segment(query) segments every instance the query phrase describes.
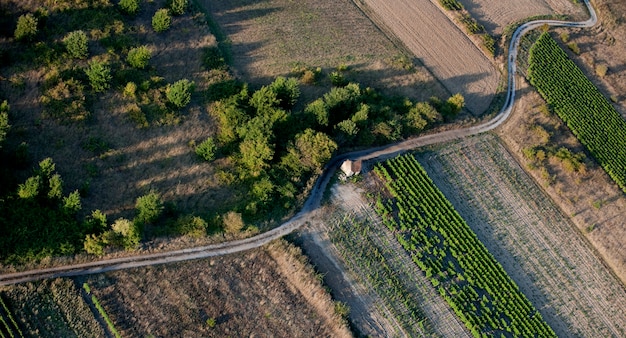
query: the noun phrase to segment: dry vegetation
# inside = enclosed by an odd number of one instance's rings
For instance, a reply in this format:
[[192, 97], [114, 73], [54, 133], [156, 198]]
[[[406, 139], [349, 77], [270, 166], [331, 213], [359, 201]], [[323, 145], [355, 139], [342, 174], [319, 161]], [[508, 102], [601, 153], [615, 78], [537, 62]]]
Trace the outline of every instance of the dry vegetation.
[[536, 184], [522, 169], [493, 135], [484, 135], [439, 148], [423, 154], [420, 161], [433, 179], [489, 250], [503, 266], [559, 336], [609, 336], [620, 337], [626, 333], [626, 295], [620, 283], [603, 264], [594, 251], [572, 226], [567, 216], [562, 214]]
[[349, 337], [350, 333], [341, 317], [335, 314], [335, 304], [317, 279], [312, 268], [296, 247], [279, 241], [263, 248], [239, 254], [171, 265], [165, 265], [104, 274], [86, 278], [91, 288], [123, 337], [157, 336], [212, 337], [236, 336], [243, 337], [309, 337], [316, 336]]

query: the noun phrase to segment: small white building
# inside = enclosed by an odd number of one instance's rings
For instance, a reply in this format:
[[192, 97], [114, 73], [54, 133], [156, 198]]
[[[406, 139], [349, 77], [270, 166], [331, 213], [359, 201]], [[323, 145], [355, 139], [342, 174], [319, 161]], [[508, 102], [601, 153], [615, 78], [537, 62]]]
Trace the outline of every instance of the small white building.
[[346, 178], [350, 177], [354, 175], [358, 175], [361, 171], [362, 167], [362, 162], [361, 160], [353, 161], [348, 159], [343, 162], [341, 166], [341, 170], [342, 170]]

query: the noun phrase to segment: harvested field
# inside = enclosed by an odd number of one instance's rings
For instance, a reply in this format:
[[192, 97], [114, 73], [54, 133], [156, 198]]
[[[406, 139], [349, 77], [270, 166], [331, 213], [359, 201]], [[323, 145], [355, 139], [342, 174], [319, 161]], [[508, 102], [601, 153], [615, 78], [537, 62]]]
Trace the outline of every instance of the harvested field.
[[307, 261], [295, 247], [287, 245], [283, 242], [275, 242], [269, 246], [244, 253], [209, 259], [123, 271], [87, 277], [86, 280], [120, 333], [124, 337], [142, 337], [148, 335], [167, 337], [223, 337], [230, 336], [249, 337], [311, 337], [315, 336], [338, 337], [347, 337], [351, 334], [334, 310], [334, 304], [314, 275], [312, 269], [303, 262]]
[[[420, 65], [415, 65], [412, 71], [405, 70], [412, 64], [398, 60], [405, 52], [393, 44], [351, 0], [318, 1], [314, 0], [291, 1], [287, 0], [245, 1], [227, 0], [219, 1], [197, 0], [206, 9], [228, 37], [232, 56], [232, 65], [239, 78], [255, 85], [265, 85], [279, 75], [289, 75], [294, 66], [303, 65], [321, 68], [325, 71], [331, 71], [343, 64], [349, 67], [347, 78], [360, 83], [418, 100], [427, 99], [431, 96], [448, 97], [447, 93], [428, 71]], [[303, 94], [322, 90], [320, 86], [305, 86]]]
[[466, 108], [474, 114], [482, 114], [489, 107], [497, 88], [500, 75], [492, 63], [450, 19], [445, 15], [439, 7], [429, 0], [359, 0], [366, 6], [371, 9], [373, 20], [387, 27], [389, 31], [396, 35], [406, 46], [434, 75], [450, 93], [461, 93], [465, 98]]
[[464, 7], [479, 23], [483, 25], [488, 33], [495, 35], [501, 35], [505, 27], [508, 25], [530, 17], [542, 15], [557, 15], [561, 14], [578, 19], [586, 18], [584, 8], [568, 0], [530, 0], [508, 1], [471, 0], [460, 0]]
[[626, 333], [626, 293], [620, 283], [609, 271], [570, 222], [522, 169], [515, 160], [499, 143], [491, 133], [441, 147], [422, 154], [418, 157], [434, 181], [483, 242], [559, 336], [610, 337], [623, 337]]

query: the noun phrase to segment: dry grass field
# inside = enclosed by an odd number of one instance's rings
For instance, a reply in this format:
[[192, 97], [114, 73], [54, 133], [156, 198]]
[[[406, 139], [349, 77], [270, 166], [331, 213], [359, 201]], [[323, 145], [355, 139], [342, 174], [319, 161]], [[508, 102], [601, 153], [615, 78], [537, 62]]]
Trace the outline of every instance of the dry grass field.
[[[123, 337], [142, 337], [151, 335], [161, 337], [322, 337], [347, 337], [352, 336], [344, 322], [335, 312], [335, 304], [316, 277], [312, 268], [296, 247], [280, 242], [274, 242], [268, 246], [243, 253], [210, 259], [121, 271], [91, 276], [85, 279]], [[209, 323], [214, 319], [215, 325]]]
[[[449, 95], [419, 62], [413, 64], [410, 57], [404, 60], [406, 52], [397, 46], [350, 0], [322, 1], [306, 0], [300, 1], [278, 0], [256, 1], [238, 0], [212, 1], [198, 0], [200, 4], [205, 7], [228, 37], [232, 54], [232, 64], [237, 76], [255, 85], [266, 84], [279, 75], [289, 75], [294, 66], [320, 67], [325, 71], [331, 71], [341, 65], [349, 66], [348, 79], [397, 95], [404, 95], [417, 100], [425, 100], [432, 96], [445, 97]], [[303, 94], [320, 92], [321, 87], [304, 87]]]
[[487, 110], [497, 90], [500, 75], [495, 66], [483, 53], [444, 13], [442, 9], [429, 0], [410, 1], [404, 0], [383, 1], [379, 0], [360, 0], [363, 4], [372, 10], [373, 19], [385, 26], [402, 41], [413, 54], [425, 65], [444, 86], [450, 93], [461, 93], [465, 98], [466, 108], [473, 113], [479, 115]]
[[588, 244], [573, 227], [569, 220], [515, 160], [493, 135], [487, 134], [437, 148], [422, 154], [418, 157], [430, 176], [486, 246], [559, 336], [606, 337], [623, 337], [626, 333], [626, 293], [620, 283], [610, 272]]

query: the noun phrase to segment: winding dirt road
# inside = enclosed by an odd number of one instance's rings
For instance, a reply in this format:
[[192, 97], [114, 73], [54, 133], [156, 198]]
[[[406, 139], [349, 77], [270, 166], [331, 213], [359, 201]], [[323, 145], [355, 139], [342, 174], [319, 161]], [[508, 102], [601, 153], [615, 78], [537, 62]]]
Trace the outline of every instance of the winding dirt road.
[[161, 253], [146, 254], [137, 256], [102, 260], [88, 263], [25, 271], [0, 275], [0, 285], [7, 285], [50, 278], [67, 277], [100, 273], [110, 271], [204, 258], [235, 253], [259, 247], [294, 231], [304, 224], [320, 205], [326, 187], [339, 164], [346, 159], [354, 159], [369, 160], [374, 159], [383, 160], [415, 148], [438, 143], [442, 143], [489, 131], [504, 123], [511, 113], [515, 99], [516, 85], [515, 77], [518, 48], [521, 37], [527, 32], [544, 25], [568, 27], [592, 27], [597, 21], [596, 13], [588, 0], [584, 0], [590, 14], [590, 18], [582, 22], [571, 22], [551, 20], [540, 20], [529, 22], [519, 27], [515, 32], [512, 37], [509, 49], [508, 72], [508, 87], [506, 101], [500, 112], [492, 119], [483, 124], [459, 130], [451, 130], [407, 140], [399, 143], [340, 155], [334, 158], [327, 164], [323, 173], [318, 179], [301, 211], [289, 220], [278, 227], [269, 231], [250, 238], [228, 242]]

